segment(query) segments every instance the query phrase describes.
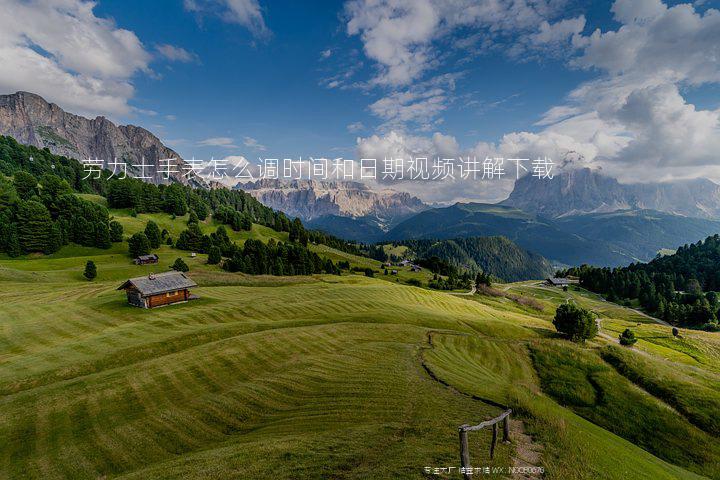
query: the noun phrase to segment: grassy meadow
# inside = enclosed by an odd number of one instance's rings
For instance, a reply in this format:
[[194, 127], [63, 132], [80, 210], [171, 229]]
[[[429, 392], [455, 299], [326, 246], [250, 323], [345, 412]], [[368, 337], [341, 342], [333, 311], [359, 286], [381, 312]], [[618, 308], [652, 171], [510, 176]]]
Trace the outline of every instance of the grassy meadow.
[[[460, 478], [458, 474], [430, 475], [424, 467], [459, 467], [457, 426], [489, 419], [509, 406], [542, 453], [538, 462], [548, 479], [659, 479], [720, 478], [718, 430], [720, 342], [715, 334], [682, 330], [678, 339], [665, 327], [629, 309], [615, 306], [579, 289], [564, 292], [529, 282], [496, 286], [499, 290], [536, 301], [535, 308], [503, 296], [457, 295], [403, 285], [415, 272], [401, 272], [400, 279], [346, 274], [342, 276], [278, 277], [231, 274], [205, 264], [206, 258], [164, 246], [159, 249], [160, 265], [133, 266], [125, 242], [104, 250], [67, 246], [54, 255], [0, 260], [0, 466], [0, 479], [33, 478], [177, 479], [198, 478], [377, 479]], [[147, 311], [129, 306], [117, 286], [125, 279], [167, 269], [177, 256], [188, 262], [199, 300]], [[583, 346], [558, 339], [551, 322], [555, 307], [564, 302], [577, 302], [602, 317], [602, 335]], [[472, 465], [510, 467], [523, 445], [499, 443], [494, 459], [489, 458], [490, 430], [470, 433]], [[186, 221], [159, 214], [131, 217], [126, 211], [111, 211], [128, 235], [143, 228], [150, 217], [176, 238]], [[334, 260], [345, 259], [355, 266], [381, 269], [379, 263], [317, 245], [311, 248]], [[250, 232], [229, 232], [233, 240], [285, 238], [273, 230], [255, 225]], [[630, 325], [640, 339], [634, 348], [618, 347], [617, 334]], [[86, 260], [95, 261], [99, 275], [92, 283], [81, 277]], [[207, 233], [216, 227], [210, 220], [200, 226]]]

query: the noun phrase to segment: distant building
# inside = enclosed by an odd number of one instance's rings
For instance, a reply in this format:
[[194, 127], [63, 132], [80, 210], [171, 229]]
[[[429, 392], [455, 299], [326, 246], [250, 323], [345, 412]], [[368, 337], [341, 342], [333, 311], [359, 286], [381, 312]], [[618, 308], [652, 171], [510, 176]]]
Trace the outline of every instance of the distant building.
[[402, 260], [398, 265], [400, 266], [404, 266], [411, 265], [412, 262], [410, 260], [404, 259], [406, 260]]
[[546, 280], [546, 284], [556, 287], [564, 287], [570, 285], [571, 281], [566, 278], [558, 278], [552, 277], [547, 279]]
[[142, 255], [134, 259], [134, 263], [137, 265], [153, 264], [157, 264], [159, 260], [159, 257], [155, 254], [151, 254], [147, 255]]
[[416, 265], [411, 265], [411, 270], [414, 272], [418, 272], [422, 270], [422, 268], [420, 266]]
[[172, 272], [153, 274], [147, 276], [132, 278], [120, 285], [117, 290], [125, 290], [127, 294], [128, 303], [135, 306], [143, 308], [152, 308], [176, 303], [185, 302], [196, 297], [190, 294], [189, 289], [198, 285], [183, 272], [172, 271]]
[[398, 270], [394, 270], [394, 268], [391, 272], [392, 275], [396, 275], [398, 274]]

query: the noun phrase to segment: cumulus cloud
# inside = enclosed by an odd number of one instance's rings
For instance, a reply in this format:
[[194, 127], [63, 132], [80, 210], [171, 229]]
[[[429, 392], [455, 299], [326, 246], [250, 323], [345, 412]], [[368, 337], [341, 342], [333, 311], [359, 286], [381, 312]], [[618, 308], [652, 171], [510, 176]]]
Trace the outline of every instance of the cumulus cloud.
[[267, 26], [258, 0], [184, 0], [185, 9], [192, 12], [203, 15], [214, 15], [226, 22], [238, 24], [244, 26], [255, 36], [259, 38], [269, 37], [271, 33]]
[[134, 33], [118, 27], [110, 20], [97, 17], [93, 11], [96, 3], [79, 0], [37, 0], [31, 1], [1, 0], [0, 7], [4, 11], [13, 13], [0, 16], [0, 77], [0, 89], [6, 91], [29, 90], [78, 113], [91, 115], [100, 113], [114, 115], [128, 114], [132, 110], [128, 103], [134, 92], [130, 79], [138, 71], [150, 73], [149, 64], [151, 56]]

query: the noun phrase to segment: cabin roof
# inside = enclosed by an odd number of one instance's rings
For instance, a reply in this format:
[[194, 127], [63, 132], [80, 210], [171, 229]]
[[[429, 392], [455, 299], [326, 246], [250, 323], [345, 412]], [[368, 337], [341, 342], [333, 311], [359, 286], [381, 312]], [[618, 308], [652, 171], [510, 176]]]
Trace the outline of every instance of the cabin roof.
[[149, 260], [153, 259], [157, 260], [159, 257], [155, 254], [150, 254], [146, 255], [141, 255], [137, 257], [136, 256], [136, 260]]
[[552, 277], [547, 280], [552, 284], [555, 285], [567, 285], [571, 282], [566, 278], [560, 278]]
[[135, 288], [143, 295], [154, 295], [173, 291], [195, 287], [198, 285], [183, 272], [172, 271], [163, 273], [153, 274], [147, 276], [132, 278], [123, 283], [117, 290], [124, 290], [131, 287]]

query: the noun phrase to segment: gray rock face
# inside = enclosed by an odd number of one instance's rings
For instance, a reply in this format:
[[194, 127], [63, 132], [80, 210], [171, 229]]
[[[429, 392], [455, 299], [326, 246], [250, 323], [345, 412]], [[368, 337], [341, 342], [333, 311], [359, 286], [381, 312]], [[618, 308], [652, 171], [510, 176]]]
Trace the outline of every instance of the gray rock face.
[[552, 218], [591, 213], [604, 213], [630, 209], [648, 209], [685, 216], [712, 219], [720, 219], [720, 185], [706, 179], [683, 180], [674, 182], [635, 184], [621, 184], [615, 179], [588, 168], [563, 171], [551, 180], [541, 180], [528, 176], [519, 179], [509, 197], [500, 203]]
[[377, 218], [380, 224], [386, 223], [391, 224], [399, 219], [429, 208], [423, 202], [405, 192], [385, 191], [376, 192], [360, 182], [338, 181], [292, 180], [260, 179], [255, 182], [240, 184], [235, 187], [245, 190], [267, 206], [282, 211], [291, 216], [297, 216], [304, 220], [311, 220], [329, 215], [348, 217], [364, 217], [371, 216]]
[[[178, 153], [167, 147], [152, 133], [140, 127], [130, 125], [118, 126], [102, 116], [90, 119], [66, 112], [55, 104], [48, 103], [40, 96], [26, 92], [18, 92], [12, 95], [0, 95], [0, 135], [13, 136], [18, 142], [42, 148], [47, 147], [52, 153], [80, 160], [89, 159], [104, 159], [106, 169], [114, 169], [107, 164], [114, 161], [127, 163], [128, 175], [136, 177], [145, 176], [152, 177], [144, 180], [155, 183], [178, 182], [195, 186], [204, 186], [204, 182], [197, 178], [191, 178], [183, 168], [185, 163]], [[170, 168], [161, 159], [172, 159], [169, 164], [175, 166]], [[166, 175], [163, 171], [176, 170], [177, 172]], [[143, 163], [151, 166], [143, 168], [137, 166]], [[120, 167], [116, 169], [120, 175]], [[169, 181], [164, 178], [170, 176]]]

